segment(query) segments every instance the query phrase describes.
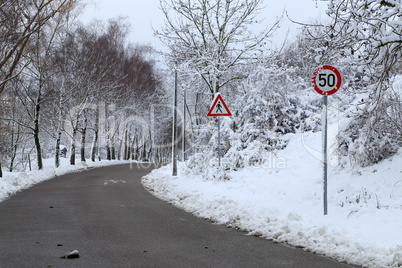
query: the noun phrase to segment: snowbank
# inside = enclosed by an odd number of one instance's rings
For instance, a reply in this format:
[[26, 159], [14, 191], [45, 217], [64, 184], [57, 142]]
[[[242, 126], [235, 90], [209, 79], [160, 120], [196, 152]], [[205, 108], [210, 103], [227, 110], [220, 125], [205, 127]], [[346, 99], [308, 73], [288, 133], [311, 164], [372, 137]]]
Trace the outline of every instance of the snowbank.
[[[275, 155], [270, 164], [262, 167], [248, 167], [240, 171], [227, 173], [225, 177], [232, 179], [223, 181], [205, 180], [206, 176], [197, 176], [188, 174], [184, 163], [179, 166], [179, 176], [171, 177], [171, 166], [166, 166], [154, 171], [142, 180], [145, 187], [155, 195], [191, 213], [218, 223], [248, 231], [250, 234], [293, 245], [349, 263], [371, 267], [402, 267], [402, 151], [392, 158], [369, 168], [349, 168], [344, 170], [339, 167], [329, 168], [328, 189], [328, 215], [323, 215], [322, 163], [307, 152], [306, 147], [320, 151], [321, 133], [304, 133], [304, 145], [300, 134], [288, 134], [289, 146]], [[212, 168], [205, 172], [218, 172]]]

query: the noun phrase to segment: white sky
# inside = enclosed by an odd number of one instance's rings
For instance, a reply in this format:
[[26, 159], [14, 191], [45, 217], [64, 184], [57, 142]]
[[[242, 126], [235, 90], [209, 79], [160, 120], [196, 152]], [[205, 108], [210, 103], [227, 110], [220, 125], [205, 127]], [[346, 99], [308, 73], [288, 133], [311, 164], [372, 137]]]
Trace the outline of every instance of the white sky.
[[[83, 22], [87, 23], [95, 19], [102, 20], [106, 20], [120, 16], [127, 17], [131, 25], [132, 29], [130, 36], [130, 41], [134, 43], [149, 44], [157, 48], [161, 48], [161, 44], [157, 38], [153, 37], [152, 25], [156, 30], [161, 28], [164, 20], [163, 15], [159, 8], [159, 0], [92, 0], [95, 4], [87, 7], [81, 16]], [[265, 26], [272, 25], [276, 18], [281, 15], [285, 7], [291, 19], [302, 22], [307, 22], [311, 19], [319, 18], [324, 19], [326, 18], [325, 10], [328, 2], [308, 0], [265, 0], [266, 7], [261, 16], [264, 20]], [[277, 33], [274, 42], [274, 46], [279, 46], [283, 41], [287, 32], [290, 28], [290, 37], [294, 36], [296, 30], [299, 26], [292, 24], [286, 17]]]

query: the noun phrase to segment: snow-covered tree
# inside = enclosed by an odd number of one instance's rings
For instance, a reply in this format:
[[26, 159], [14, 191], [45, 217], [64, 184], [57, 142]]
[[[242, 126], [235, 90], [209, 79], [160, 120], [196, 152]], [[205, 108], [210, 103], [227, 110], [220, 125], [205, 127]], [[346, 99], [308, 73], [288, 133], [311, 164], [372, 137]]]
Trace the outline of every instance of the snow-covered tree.
[[236, 71], [236, 66], [257, 62], [263, 51], [262, 49], [280, 22], [278, 21], [258, 34], [253, 33], [250, 28], [254, 25], [259, 24], [258, 16], [262, 8], [263, 0], [161, 0], [160, 5], [165, 17], [165, 26], [159, 31], [155, 31], [155, 35], [164, 43], [169, 50], [167, 54], [169, 61], [177, 67], [181, 65], [189, 67], [192, 72], [196, 72], [206, 84], [211, 93], [219, 92], [221, 88], [234, 80], [244, 77]]
[[379, 88], [381, 88], [381, 84], [386, 80], [400, 61], [402, 53], [402, 26], [399, 19], [402, 15], [402, 4], [400, 1], [388, 0], [351, 0], [347, 1], [335, 0], [331, 0], [329, 6], [328, 13], [333, 19], [330, 32], [334, 39], [339, 39], [343, 40], [343, 46], [349, 48], [354, 53], [358, 53], [361, 59], [366, 61], [366, 63], [375, 63], [381, 65], [381, 74], [379, 82]]
[[78, 0], [35, 0], [31, 1], [23, 0], [14, 0], [12, 1], [3, 1], [0, 5], [0, 91], [0, 95], [9, 79], [15, 78], [25, 65], [23, 58], [26, 53], [29, 46], [29, 41], [32, 36], [51, 19], [59, 13], [64, 12], [72, 7]]
[[331, 24], [327, 28], [327, 37], [340, 48], [348, 52], [349, 58], [354, 66], [354, 78], [349, 81], [348, 86], [360, 99], [356, 105], [357, 111], [352, 115], [354, 119], [345, 131], [341, 135], [341, 150], [343, 154], [348, 155], [360, 165], [369, 165], [377, 162], [394, 154], [402, 144], [402, 127], [400, 119], [401, 96], [399, 91], [393, 89], [393, 82], [395, 75], [399, 73], [402, 53], [402, 25], [399, 20], [402, 15], [402, 2], [393, 0], [331, 0], [328, 7], [328, 15], [333, 19]]
[[[13, 56], [21, 58], [17, 62], [23, 62], [25, 68], [21, 68], [18, 77], [14, 77], [18, 84], [13, 87], [16, 96], [18, 96], [20, 105], [25, 112], [25, 117], [14, 116], [14, 113], [10, 114], [5, 118], [7, 121], [15, 123], [24, 128], [31, 134], [35, 144], [38, 169], [43, 169], [42, 156], [42, 151], [40, 139], [40, 133], [43, 129], [41, 123], [41, 109], [44, 102], [44, 97], [49, 89], [49, 81], [53, 71], [53, 66], [49, 61], [55, 41], [64, 17], [66, 13], [73, 8], [76, 1], [45, 1], [35, 2], [17, 1], [14, 5], [8, 7], [12, 9], [17, 9], [23, 7], [29, 9], [20, 12], [33, 15], [33, 18], [27, 15], [24, 19], [28, 20], [27, 24], [35, 25], [33, 29], [25, 25], [25, 30], [29, 32], [34, 31], [22, 39], [26, 42], [19, 54]], [[13, 152], [11, 159], [10, 171], [12, 170], [13, 162], [15, 156]], [[14, 72], [18, 66], [14, 66], [10, 72]], [[46, 21], [41, 18], [46, 16]], [[16, 31], [15, 36], [20, 35]], [[4, 83], [3, 88], [8, 84]], [[9, 73], [9, 78], [11, 78], [11, 73]], [[25, 120], [29, 117], [29, 121]], [[33, 20], [36, 22], [29, 22]]]

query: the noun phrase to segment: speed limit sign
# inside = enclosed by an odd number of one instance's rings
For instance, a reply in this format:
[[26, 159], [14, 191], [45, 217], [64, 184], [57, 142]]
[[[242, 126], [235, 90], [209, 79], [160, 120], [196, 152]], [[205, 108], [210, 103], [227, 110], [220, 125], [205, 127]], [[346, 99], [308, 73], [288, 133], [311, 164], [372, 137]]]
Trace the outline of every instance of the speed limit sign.
[[342, 82], [340, 73], [337, 69], [333, 67], [328, 65], [325, 65], [315, 70], [313, 74], [312, 81], [315, 91], [316, 91], [320, 94], [326, 96], [334, 94], [340, 87]]

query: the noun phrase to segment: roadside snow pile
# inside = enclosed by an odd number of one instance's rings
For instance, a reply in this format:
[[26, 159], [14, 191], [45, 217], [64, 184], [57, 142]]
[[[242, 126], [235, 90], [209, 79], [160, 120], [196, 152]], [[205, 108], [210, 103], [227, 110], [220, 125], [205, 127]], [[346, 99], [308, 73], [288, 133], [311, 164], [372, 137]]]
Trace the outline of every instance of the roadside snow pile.
[[[391, 160], [386, 160], [368, 168], [356, 168], [343, 170], [339, 167], [329, 168], [328, 193], [328, 216], [323, 216], [322, 163], [306, 151], [307, 146], [320, 152], [321, 133], [304, 133], [304, 145], [300, 134], [286, 134], [289, 143], [287, 147], [273, 155], [269, 165], [262, 167], [249, 167], [236, 171], [228, 171], [225, 177], [231, 180], [207, 180], [205, 176], [189, 175], [183, 162], [179, 167], [179, 176], [171, 177], [171, 166], [166, 166], [154, 171], [142, 180], [145, 187], [156, 196], [200, 217], [235, 228], [248, 231], [251, 235], [255, 235], [296, 246], [346, 262], [369, 267], [402, 267], [402, 153], [401, 149]], [[219, 172], [212, 167], [204, 172]]]
[[48, 159], [44, 160], [44, 169], [40, 171], [14, 172], [3, 172], [3, 178], [0, 178], [0, 202], [4, 200], [14, 194], [22, 190], [30, 187], [41, 182], [69, 173], [84, 170], [89, 168], [112, 165], [125, 164], [130, 163], [130, 161], [113, 161], [87, 162], [79, 162], [74, 166], [69, 165], [68, 159], [61, 158], [61, 168], [54, 168], [54, 159]]

